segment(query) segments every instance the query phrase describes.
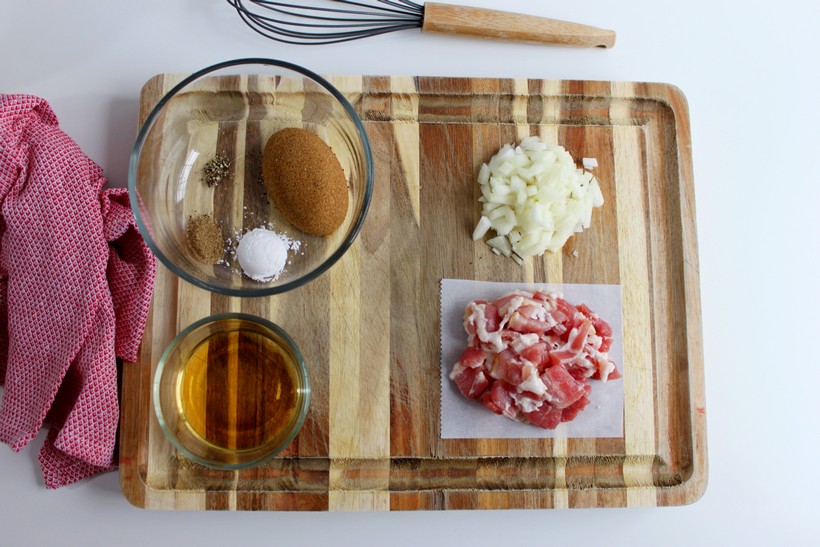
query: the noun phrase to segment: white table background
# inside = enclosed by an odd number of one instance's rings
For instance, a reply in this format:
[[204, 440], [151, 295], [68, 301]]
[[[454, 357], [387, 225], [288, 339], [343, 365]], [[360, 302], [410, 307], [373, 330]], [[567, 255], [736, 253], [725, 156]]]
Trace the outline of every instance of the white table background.
[[50, 101], [64, 129], [105, 171], [114, 185], [125, 185], [142, 84], [155, 73], [192, 71], [229, 58], [263, 56], [289, 60], [323, 74], [480, 76], [672, 82], [688, 96], [691, 118], [700, 258], [707, 396], [709, 485], [702, 500], [681, 508], [361, 514], [150, 512], [131, 507], [121, 494], [116, 472], [56, 492], [44, 489], [36, 460], [43, 434], [19, 454], [0, 445], [0, 545], [278, 544], [285, 545], [609, 545], [730, 545], [819, 544], [817, 494], [820, 487], [820, 361], [817, 349], [820, 338], [819, 173], [820, 139], [819, 2], [791, 0], [777, 2], [700, 0], [674, 2], [583, 0], [565, 2], [472, 0], [473, 5], [497, 7], [617, 29], [619, 42], [613, 50], [553, 48], [430, 36], [413, 30], [337, 46], [289, 46], [268, 41], [245, 27], [224, 0], [163, 0], [32, 2], [4, 0], [0, 9], [0, 93], [36, 93]]

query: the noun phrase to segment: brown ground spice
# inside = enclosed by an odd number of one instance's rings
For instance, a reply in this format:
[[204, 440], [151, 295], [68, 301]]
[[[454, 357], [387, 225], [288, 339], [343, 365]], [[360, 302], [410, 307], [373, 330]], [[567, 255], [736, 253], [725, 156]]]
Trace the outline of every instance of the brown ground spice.
[[315, 235], [324, 236], [333, 233], [343, 223], [348, 207], [347, 185], [342, 167], [330, 147], [315, 134], [300, 128], [287, 128], [274, 133], [266, 144], [263, 156], [263, 177], [268, 193], [276, 206], [289, 222], [302, 231]]
[[218, 262], [224, 255], [225, 246], [221, 230], [214, 220], [208, 215], [202, 215], [189, 217], [186, 231], [186, 237], [189, 245], [196, 255], [204, 262], [211, 264]]

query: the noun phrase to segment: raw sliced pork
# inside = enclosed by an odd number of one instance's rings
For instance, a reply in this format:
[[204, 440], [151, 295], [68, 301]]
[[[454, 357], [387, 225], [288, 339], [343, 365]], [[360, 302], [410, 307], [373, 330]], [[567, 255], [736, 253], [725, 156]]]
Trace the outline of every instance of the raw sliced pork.
[[560, 423], [573, 420], [590, 402], [591, 386], [589, 382], [595, 380], [604, 382], [622, 377], [608, 356], [613, 334], [611, 326], [584, 304], [573, 306], [557, 292], [517, 290], [493, 301], [475, 300], [465, 308], [464, 325], [468, 338], [467, 347], [448, 375], [465, 397], [475, 399], [496, 414], [547, 429], [555, 429]]

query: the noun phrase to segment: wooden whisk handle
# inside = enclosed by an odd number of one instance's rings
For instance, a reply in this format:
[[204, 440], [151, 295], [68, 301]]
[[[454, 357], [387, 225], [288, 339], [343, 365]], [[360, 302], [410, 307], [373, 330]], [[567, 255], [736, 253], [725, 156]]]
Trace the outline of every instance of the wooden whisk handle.
[[614, 46], [616, 35], [614, 31], [580, 24], [553, 19], [488, 9], [428, 2], [424, 4], [423, 32], [429, 32], [519, 42], [582, 47], [600, 47], [609, 48]]

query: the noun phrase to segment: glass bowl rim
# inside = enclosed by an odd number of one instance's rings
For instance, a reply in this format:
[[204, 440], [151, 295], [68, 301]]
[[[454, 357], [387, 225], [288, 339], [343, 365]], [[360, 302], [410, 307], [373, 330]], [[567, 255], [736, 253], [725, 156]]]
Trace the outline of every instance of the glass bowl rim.
[[[197, 71], [186, 77], [164, 94], [153, 108], [140, 128], [130, 156], [128, 172], [128, 188], [130, 205], [139, 231], [152, 253], [174, 274], [192, 284], [213, 293], [239, 297], [260, 297], [284, 293], [313, 281], [337, 262], [354, 242], [361, 230], [369, 209], [373, 192], [373, 164], [371, 146], [362, 121], [351, 104], [337, 88], [324, 78], [310, 70], [290, 62], [269, 58], [240, 58], [217, 63]], [[221, 287], [198, 278], [179, 267], [159, 249], [150, 234], [141, 214], [137, 198], [136, 181], [137, 164], [145, 141], [149, 132], [166, 103], [181, 90], [193, 82], [213, 72], [226, 68], [243, 65], [262, 65], [283, 68], [303, 75], [317, 83], [330, 93], [340, 104], [353, 122], [362, 144], [365, 162], [365, 186], [362, 206], [353, 222], [352, 229], [340, 246], [327, 259], [305, 274], [286, 283], [270, 287], [244, 288]]]
[[[152, 379], [152, 394], [154, 413], [165, 436], [174, 447], [190, 459], [202, 465], [213, 469], [230, 470], [242, 469], [262, 464], [273, 458], [288, 446], [300, 431], [306, 418], [311, 397], [311, 388], [308, 370], [302, 354], [294, 340], [282, 327], [264, 318], [240, 312], [227, 312], [210, 315], [194, 322], [178, 333], [162, 353]], [[298, 365], [297, 370], [301, 375], [304, 383], [302, 387], [303, 397], [298, 416], [286, 438], [270, 452], [251, 461], [234, 464], [221, 464], [206, 460], [194, 454], [182, 444], [170, 428], [160, 405], [160, 378], [171, 354], [191, 332], [208, 324], [233, 319], [245, 320], [259, 325], [274, 332], [283, 339], [294, 356]]]

